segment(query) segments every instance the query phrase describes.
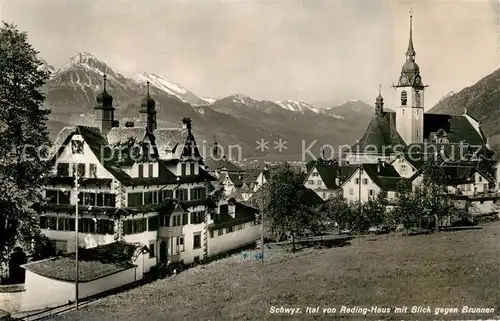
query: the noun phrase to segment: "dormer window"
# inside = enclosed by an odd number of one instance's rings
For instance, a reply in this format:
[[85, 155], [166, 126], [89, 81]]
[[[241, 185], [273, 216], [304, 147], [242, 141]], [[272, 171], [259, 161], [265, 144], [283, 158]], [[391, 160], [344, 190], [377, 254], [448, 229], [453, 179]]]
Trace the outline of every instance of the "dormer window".
[[83, 154], [84, 146], [84, 142], [81, 140], [72, 140], [71, 143], [72, 154]]

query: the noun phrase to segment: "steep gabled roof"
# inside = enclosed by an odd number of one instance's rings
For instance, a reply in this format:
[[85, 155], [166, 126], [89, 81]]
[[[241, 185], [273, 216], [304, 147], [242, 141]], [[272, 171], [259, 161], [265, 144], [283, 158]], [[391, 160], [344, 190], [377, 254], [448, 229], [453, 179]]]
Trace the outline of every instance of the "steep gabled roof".
[[446, 132], [449, 143], [459, 143], [464, 141], [472, 145], [482, 145], [486, 143], [483, 138], [464, 115], [456, 116], [457, 115], [434, 114], [426, 113], [424, 116], [424, 139], [429, 139], [431, 133], [437, 133], [441, 128]]
[[259, 210], [249, 205], [238, 202], [232, 197], [228, 202], [232, 201], [235, 205], [235, 217], [233, 218], [229, 213], [229, 208], [227, 203], [219, 206], [219, 214], [214, 217], [214, 223], [209, 225], [209, 229], [216, 229], [233, 226], [244, 223], [254, 221]]
[[214, 158], [209, 156], [202, 161], [205, 166], [207, 166], [210, 171], [222, 170], [226, 170], [229, 172], [244, 172], [241, 168], [230, 161], [227, 158], [215, 159]]
[[328, 189], [335, 189], [340, 188], [340, 185], [337, 185], [336, 178], [340, 178], [341, 183], [345, 179], [352, 175], [352, 173], [356, 170], [356, 166], [349, 165], [345, 166], [341, 166], [337, 164], [320, 163], [312, 167], [309, 172], [305, 179], [306, 179], [310, 176], [314, 169], [316, 169], [323, 182]]
[[395, 123], [395, 113], [385, 112], [381, 115], [374, 114], [363, 136], [357, 143], [352, 146], [351, 152], [356, 153], [373, 153], [380, 154], [390, 152], [390, 150], [385, 150], [390, 146], [394, 146], [398, 145], [402, 146], [406, 146], [404, 141], [396, 130]]

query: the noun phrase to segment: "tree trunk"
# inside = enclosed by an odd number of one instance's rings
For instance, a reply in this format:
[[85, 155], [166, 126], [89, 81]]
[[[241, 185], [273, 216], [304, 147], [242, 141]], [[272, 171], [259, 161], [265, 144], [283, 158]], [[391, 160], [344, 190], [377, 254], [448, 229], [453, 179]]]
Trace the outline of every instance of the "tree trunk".
[[437, 215], [438, 214], [434, 214], [435, 222], [436, 226], [435, 227], [435, 231], [438, 232], [439, 232], [439, 219]]

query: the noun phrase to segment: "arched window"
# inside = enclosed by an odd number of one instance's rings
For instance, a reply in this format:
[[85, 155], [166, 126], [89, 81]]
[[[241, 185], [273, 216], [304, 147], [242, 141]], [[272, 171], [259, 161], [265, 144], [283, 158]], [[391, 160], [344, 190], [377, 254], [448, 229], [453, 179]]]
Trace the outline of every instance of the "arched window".
[[401, 104], [402, 106], [406, 106], [407, 105], [407, 101], [408, 95], [406, 90], [403, 90], [401, 93]]

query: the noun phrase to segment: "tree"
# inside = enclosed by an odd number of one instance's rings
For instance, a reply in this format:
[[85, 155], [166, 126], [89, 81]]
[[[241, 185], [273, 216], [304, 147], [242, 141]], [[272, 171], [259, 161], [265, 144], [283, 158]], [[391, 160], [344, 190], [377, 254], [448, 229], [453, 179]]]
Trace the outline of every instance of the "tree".
[[2, 22], [0, 30], [0, 68], [1, 72], [0, 83], [0, 121], [3, 125], [0, 134], [0, 250], [1, 256], [0, 261], [6, 262], [9, 250], [18, 242], [24, 245], [31, 245], [35, 235], [39, 233], [38, 222], [36, 214], [32, 208], [33, 204], [43, 201], [41, 189], [51, 169], [48, 159], [48, 148], [50, 144], [46, 124], [47, 116], [50, 112], [42, 108], [44, 97], [40, 90], [47, 80], [50, 73], [41, 70], [42, 61], [37, 57], [38, 52], [34, 50], [28, 42], [26, 33], [18, 31], [16, 26]]
[[329, 199], [324, 203], [322, 207], [322, 211], [326, 220], [337, 224], [337, 231], [340, 235], [341, 228], [346, 226], [346, 224], [350, 222], [350, 218], [352, 217], [352, 213], [353, 209], [351, 205], [343, 195], [337, 192], [333, 197]]
[[286, 162], [285, 164], [274, 169], [271, 173], [269, 181], [262, 187], [262, 196], [263, 210], [265, 214], [265, 221], [272, 231], [279, 236], [287, 235], [291, 237], [292, 246], [292, 250], [295, 251], [295, 237], [306, 229], [314, 226], [316, 222], [315, 219], [315, 211], [307, 205], [304, 200], [304, 194], [306, 189], [300, 180], [300, 176], [291, 169]]
[[444, 170], [432, 160], [428, 160], [424, 165], [423, 170], [423, 185], [417, 189], [417, 194], [422, 202], [424, 216], [433, 216], [434, 218], [436, 231], [439, 231], [439, 225], [441, 218], [449, 215], [453, 209], [453, 205], [451, 199], [449, 191], [446, 185], [446, 176]]
[[395, 206], [389, 215], [388, 222], [397, 225], [401, 224], [407, 230], [415, 225], [417, 221], [421, 220], [423, 209], [423, 205], [421, 197], [418, 192], [414, 193], [408, 189], [407, 185], [403, 183], [398, 186], [398, 195]]
[[387, 197], [387, 191], [382, 191], [377, 194], [376, 198], [371, 198], [363, 204], [362, 213], [370, 227], [378, 227], [385, 223], [386, 219], [386, 215], [388, 202]]

